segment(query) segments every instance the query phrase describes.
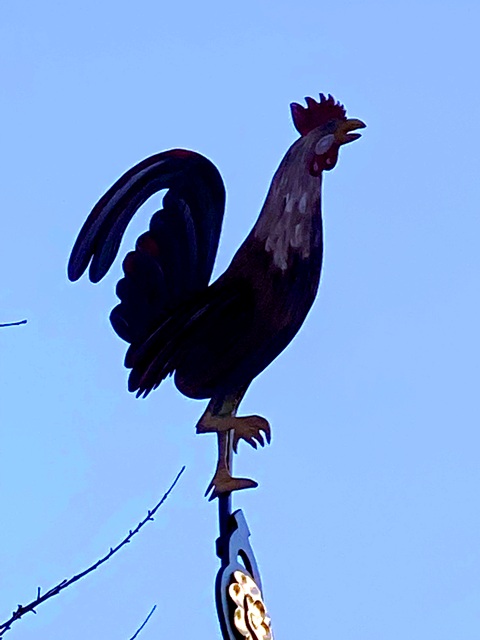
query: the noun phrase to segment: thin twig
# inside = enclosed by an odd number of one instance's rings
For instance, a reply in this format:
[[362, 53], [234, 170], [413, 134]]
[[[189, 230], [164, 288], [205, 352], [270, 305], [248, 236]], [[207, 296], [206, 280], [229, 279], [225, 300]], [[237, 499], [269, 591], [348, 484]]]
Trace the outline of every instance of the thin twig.
[[148, 511], [146, 516], [137, 526], [134, 530], [130, 530], [128, 535], [115, 547], [110, 549], [106, 555], [88, 568], [80, 573], [75, 575], [69, 579], [65, 579], [48, 591], [41, 595], [39, 586], [37, 593], [37, 598], [33, 601], [26, 605], [18, 605], [18, 607], [7, 621], [0, 625], [0, 639], [10, 629], [12, 624], [18, 620], [25, 614], [29, 612], [36, 613], [35, 607], [54, 596], [96, 569], [108, 560], [125, 545], [129, 543], [132, 539], [148, 521], [153, 521], [153, 516], [166, 500], [185, 470], [185, 465], [179, 472], [171, 486], [154, 508]]
[[155, 610], [157, 605], [154, 605], [152, 609], [143, 623], [138, 629], [135, 633], [130, 639], [131, 640], [135, 640], [141, 631], [145, 626], [148, 622]]
[[26, 319], [23, 319], [25, 320], [13, 322], [0, 324], [0, 328], [3, 327], [17, 326], [20, 325], [28, 323]]

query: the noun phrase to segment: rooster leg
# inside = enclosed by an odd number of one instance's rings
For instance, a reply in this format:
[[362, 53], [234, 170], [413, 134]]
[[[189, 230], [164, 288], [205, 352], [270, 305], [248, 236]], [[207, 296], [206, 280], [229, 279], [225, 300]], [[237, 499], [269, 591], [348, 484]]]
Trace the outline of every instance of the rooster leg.
[[266, 420], [258, 416], [236, 417], [236, 412], [239, 404], [245, 393], [246, 387], [235, 394], [221, 398], [212, 398], [205, 412], [197, 424], [197, 434], [217, 432], [218, 446], [218, 460], [215, 474], [208, 487], [205, 495], [212, 491], [209, 499], [212, 500], [220, 495], [234, 491], [258, 486], [256, 482], [249, 479], [232, 477], [230, 466], [232, 448], [236, 452], [239, 440], [243, 438], [256, 449], [258, 443], [264, 446], [264, 438], [261, 434], [262, 430], [268, 443], [270, 440], [270, 426]]
[[229, 463], [231, 444], [231, 432], [225, 431], [217, 433], [218, 445], [218, 460], [215, 474], [208, 486], [204, 496], [206, 496], [211, 492], [209, 499], [211, 501], [223, 494], [227, 494], [238, 490], [257, 487], [258, 483], [250, 479], [244, 478], [236, 478], [231, 476]]
[[237, 453], [238, 443], [242, 439], [249, 443], [252, 447], [257, 448], [257, 443], [263, 447], [266, 441], [270, 444], [271, 436], [271, 431], [270, 426], [267, 420], [257, 415], [246, 416], [242, 417], [236, 417], [236, 411], [245, 392], [244, 390], [241, 395], [226, 397], [217, 412], [218, 402], [214, 399], [211, 400], [205, 412], [202, 416], [197, 424], [196, 429], [197, 434], [210, 433], [224, 433], [232, 430], [234, 434], [232, 443], [234, 452]]

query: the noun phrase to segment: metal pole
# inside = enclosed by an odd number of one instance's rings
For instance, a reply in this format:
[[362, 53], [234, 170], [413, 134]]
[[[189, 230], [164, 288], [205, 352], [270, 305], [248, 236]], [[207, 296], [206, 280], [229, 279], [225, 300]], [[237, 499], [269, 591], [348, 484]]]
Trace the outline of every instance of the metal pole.
[[[215, 585], [217, 612], [223, 640], [273, 640], [271, 625], [262, 596], [262, 584], [254, 553], [249, 541], [250, 532], [242, 511], [238, 510], [232, 513], [232, 498], [230, 493], [218, 497], [219, 527], [219, 536], [216, 542], [217, 554], [221, 562]], [[230, 474], [233, 470], [233, 431], [228, 431], [227, 461]]]
[[[227, 536], [228, 526], [231, 514], [232, 496], [230, 492], [226, 494], [221, 494], [218, 499], [219, 526], [220, 540]], [[233, 432], [231, 429], [227, 434], [227, 464], [229, 472], [232, 474], [233, 470]]]

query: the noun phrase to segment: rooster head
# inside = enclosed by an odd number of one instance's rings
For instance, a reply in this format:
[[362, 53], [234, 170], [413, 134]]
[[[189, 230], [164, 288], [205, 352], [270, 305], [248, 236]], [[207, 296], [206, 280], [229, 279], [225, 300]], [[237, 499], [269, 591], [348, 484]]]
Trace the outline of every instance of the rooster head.
[[360, 119], [347, 119], [345, 107], [334, 99], [332, 95], [321, 94], [319, 102], [310, 97], [305, 98], [307, 108], [295, 102], [291, 104], [292, 117], [295, 127], [302, 137], [312, 137], [313, 149], [312, 157], [309, 164], [310, 175], [318, 176], [325, 170], [332, 170], [337, 163], [339, 147], [361, 137], [359, 133], [351, 133], [366, 126]]

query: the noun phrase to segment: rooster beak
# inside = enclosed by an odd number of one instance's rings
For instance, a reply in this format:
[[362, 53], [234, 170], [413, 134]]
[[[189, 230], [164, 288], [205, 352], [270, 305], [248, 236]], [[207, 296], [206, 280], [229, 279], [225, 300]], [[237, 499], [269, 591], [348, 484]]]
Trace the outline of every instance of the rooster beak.
[[358, 119], [348, 119], [339, 123], [336, 130], [334, 134], [336, 141], [341, 145], [354, 141], [361, 137], [361, 134], [357, 133], [349, 133], [357, 129], [365, 128], [366, 127], [365, 123]]

